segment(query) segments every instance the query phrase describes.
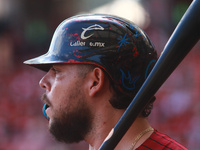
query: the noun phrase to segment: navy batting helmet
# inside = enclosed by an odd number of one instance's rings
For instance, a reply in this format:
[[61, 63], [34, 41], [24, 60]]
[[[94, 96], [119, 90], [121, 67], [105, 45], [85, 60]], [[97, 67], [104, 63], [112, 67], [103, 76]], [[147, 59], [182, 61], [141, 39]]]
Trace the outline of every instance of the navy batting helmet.
[[107, 72], [110, 77], [118, 88], [119, 90], [128, 95], [132, 95], [137, 92], [140, 87], [146, 78], [152, 67], [155, 63], [157, 59], [157, 54], [151, 41], [145, 33], [138, 26], [131, 22], [121, 18], [114, 16], [108, 15], [94, 14], [89, 15], [80, 15], [69, 18], [63, 21], [57, 28], [53, 36], [50, 46], [49, 51], [45, 54], [36, 58], [25, 61], [24, 63], [33, 66], [42, 70], [47, 71], [52, 64], [62, 63], [71, 64], [69, 63], [84, 64], [92, 64], [98, 66]]

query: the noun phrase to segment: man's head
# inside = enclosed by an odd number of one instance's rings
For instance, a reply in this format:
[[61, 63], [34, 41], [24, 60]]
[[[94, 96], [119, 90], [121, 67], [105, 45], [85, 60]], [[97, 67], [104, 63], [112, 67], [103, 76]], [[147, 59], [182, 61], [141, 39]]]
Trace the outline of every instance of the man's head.
[[31, 65], [43, 70], [47, 71], [52, 64], [92, 64], [98, 66], [108, 73], [114, 84], [121, 92], [132, 97], [136, 94], [138, 90], [146, 78], [152, 67], [155, 63], [157, 59], [157, 54], [151, 41], [148, 37], [138, 26], [131, 22], [121, 18], [113, 16], [105, 15], [81, 15], [69, 18], [65, 20], [59, 25], [54, 34], [48, 53], [36, 58], [26, 61], [25, 60], [25, 64]]
[[[114, 16], [104, 15], [78, 15], [65, 20], [59, 25], [54, 34], [48, 53], [36, 58], [26, 61], [24, 63], [48, 72], [43, 78], [40, 83], [41, 87], [45, 88], [46, 94], [43, 99], [47, 106], [44, 111], [47, 113], [50, 120], [50, 130], [55, 136], [59, 140], [67, 142], [77, 142], [83, 139], [91, 129], [93, 118], [92, 111], [89, 103], [87, 103], [88, 96], [85, 95], [84, 86], [85, 85], [90, 82], [84, 78], [91, 79], [91, 77], [87, 77], [88, 72], [93, 72], [93, 75], [104, 74], [105, 78], [108, 79], [111, 86], [114, 92], [112, 97], [109, 101], [112, 105], [114, 107], [118, 109], [125, 109], [137, 92], [154, 65], [157, 59], [157, 54], [148, 36], [136, 25], [126, 20]], [[95, 86], [96, 82], [93, 82], [93, 86]], [[47, 109], [49, 105], [52, 109]]]

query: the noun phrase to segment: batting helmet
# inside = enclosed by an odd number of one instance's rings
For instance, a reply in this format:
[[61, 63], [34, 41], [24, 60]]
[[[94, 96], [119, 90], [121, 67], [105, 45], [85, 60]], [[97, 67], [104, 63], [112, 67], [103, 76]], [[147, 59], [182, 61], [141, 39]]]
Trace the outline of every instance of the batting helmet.
[[36, 58], [28, 60], [23, 63], [33, 66], [42, 70], [47, 71], [52, 64], [62, 63], [71, 64], [69, 63], [84, 64], [92, 64], [98, 66], [107, 72], [108, 74], [120, 91], [128, 95], [133, 95], [133, 93], [136, 93], [144, 81], [157, 59], [157, 54], [151, 41], [145, 33], [138, 26], [131, 22], [127, 20], [114, 16], [108, 15], [93, 14], [89, 15], [80, 15], [69, 18], [63, 21], [57, 28], [53, 36], [50, 46], [49, 51], [45, 54]]

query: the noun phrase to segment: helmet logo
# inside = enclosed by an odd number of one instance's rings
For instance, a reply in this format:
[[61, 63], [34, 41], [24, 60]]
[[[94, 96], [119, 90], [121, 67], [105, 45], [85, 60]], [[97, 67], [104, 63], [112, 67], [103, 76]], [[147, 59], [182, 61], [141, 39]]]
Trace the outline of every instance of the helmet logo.
[[128, 71], [128, 75], [127, 77], [122, 69], [120, 69], [120, 70], [122, 74], [122, 83], [125, 88], [129, 90], [132, 90], [136, 88], [135, 86], [136, 82], [139, 78], [139, 76], [137, 76], [132, 79], [131, 80], [131, 76], [129, 72]]
[[101, 26], [97, 24], [93, 24], [95, 25], [92, 25], [86, 28], [82, 28], [83, 30], [83, 32], [81, 34], [81, 39], [85, 40], [86, 39], [87, 39], [93, 35], [94, 34], [91, 34], [87, 36], [85, 36], [86, 32], [90, 30], [103, 30], [105, 29]]
[[119, 50], [120, 49], [122, 45], [126, 46], [126, 44], [130, 43], [126, 40], [128, 40], [128, 38], [126, 38], [127, 32], [122, 39], [122, 37], [121, 35], [119, 39], [118, 37], [119, 42], [117, 42], [121, 44], [120, 45], [118, 48], [118, 52]]
[[151, 60], [149, 63], [145, 72], [145, 80], [147, 77], [148, 73], [150, 70], [149, 69], [151, 64], [154, 63], [155, 65], [156, 61], [157, 60]]

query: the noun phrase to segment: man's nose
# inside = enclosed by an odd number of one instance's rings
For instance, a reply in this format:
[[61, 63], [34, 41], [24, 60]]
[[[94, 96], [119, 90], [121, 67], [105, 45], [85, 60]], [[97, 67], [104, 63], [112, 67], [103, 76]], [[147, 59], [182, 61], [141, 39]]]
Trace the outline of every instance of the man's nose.
[[48, 80], [47, 73], [40, 81], [39, 83], [40, 87], [46, 90], [50, 91], [50, 84]]

